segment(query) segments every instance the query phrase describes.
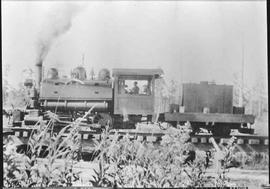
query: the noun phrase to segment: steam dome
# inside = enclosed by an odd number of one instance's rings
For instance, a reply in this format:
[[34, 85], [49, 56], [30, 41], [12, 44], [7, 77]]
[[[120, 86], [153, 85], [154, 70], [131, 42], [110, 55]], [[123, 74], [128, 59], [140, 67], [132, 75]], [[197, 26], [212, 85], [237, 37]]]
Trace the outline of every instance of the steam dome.
[[98, 79], [101, 80], [109, 80], [110, 78], [110, 71], [108, 69], [104, 68], [105, 69], [101, 69], [98, 74]]
[[58, 79], [59, 78], [58, 74], [58, 70], [55, 68], [50, 68], [48, 72], [47, 77], [50, 79]]
[[78, 66], [80, 67], [77, 67], [72, 71], [71, 76], [73, 78], [81, 80], [85, 80], [87, 78], [86, 71], [84, 67]]

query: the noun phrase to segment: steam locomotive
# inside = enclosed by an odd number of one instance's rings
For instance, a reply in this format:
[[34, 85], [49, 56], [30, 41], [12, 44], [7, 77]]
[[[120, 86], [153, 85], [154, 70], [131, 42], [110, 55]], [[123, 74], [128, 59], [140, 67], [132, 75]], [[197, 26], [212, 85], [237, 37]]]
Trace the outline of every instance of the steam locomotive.
[[248, 133], [253, 133], [251, 126], [254, 122], [255, 116], [244, 114], [244, 108], [233, 107], [232, 103], [233, 97], [233, 87], [226, 85], [218, 85], [205, 82], [198, 84], [183, 83], [183, 90], [181, 104], [172, 104], [168, 110], [156, 111], [156, 96], [155, 92], [157, 81], [162, 78], [163, 72], [161, 69], [112, 69], [112, 78], [109, 70], [103, 68], [98, 74], [98, 78], [87, 79], [86, 70], [82, 67], [78, 67], [73, 70], [71, 74], [71, 78], [60, 78], [57, 69], [53, 68], [49, 71], [47, 78], [42, 78], [42, 67], [39, 63], [37, 66], [35, 86], [31, 80], [26, 81], [25, 85], [30, 92], [31, 102], [27, 108], [26, 114], [19, 111], [12, 122], [24, 125], [32, 125], [41, 119], [46, 119], [44, 116], [47, 110], [57, 113], [59, 120], [59, 125], [71, 122], [84, 115], [87, 110], [92, 109], [91, 114], [87, 116], [83, 122], [84, 126], [98, 125], [101, 128], [108, 126], [113, 129], [134, 129], [137, 123], [142, 121], [151, 122], [165, 123], [172, 126], [189, 122], [194, 133], [199, 132], [200, 128], [204, 128], [216, 135], [230, 135], [231, 129], [237, 129], [241, 132]]

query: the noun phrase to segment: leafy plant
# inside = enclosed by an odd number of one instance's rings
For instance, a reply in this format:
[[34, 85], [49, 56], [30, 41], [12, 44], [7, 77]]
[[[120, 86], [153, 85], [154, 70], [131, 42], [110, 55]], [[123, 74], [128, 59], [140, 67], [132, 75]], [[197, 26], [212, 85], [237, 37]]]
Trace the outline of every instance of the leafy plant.
[[268, 153], [262, 152], [253, 152], [249, 153], [243, 152], [236, 152], [234, 155], [235, 160], [241, 164], [238, 166], [244, 169], [250, 169], [263, 170], [268, 169], [269, 165], [269, 157]]
[[20, 186], [20, 183], [19, 182], [21, 173], [20, 168], [16, 161], [16, 159], [20, 158], [19, 154], [16, 153], [16, 141], [14, 141], [14, 138], [10, 136], [9, 136], [3, 140], [4, 145], [3, 148], [3, 182], [5, 187], [16, 187]]
[[[91, 184], [96, 187], [197, 187], [214, 186], [219, 187], [232, 186], [231, 180], [227, 175], [230, 167], [234, 166], [235, 161], [242, 162], [241, 165], [246, 167], [257, 165], [262, 162], [268, 165], [268, 155], [255, 153], [247, 154], [235, 152], [234, 138], [232, 138], [224, 148], [219, 151], [211, 150], [213, 156], [208, 155], [203, 151], [196, 150], [192, 143], [188, 143], [190, 130], [186, 125], [181, 127], [173, 129], [171, 133], [164, 135], [158, 145], [154, 143], [150, 142], [134, 140], [128, 135], [121, 137], [117, 132], [112, 136], [107, 128], [101, 135], [101, 139], [96, 141], [96, 147], [94, 157], [98, 156], [93, 162], [98, 164], [98, 168], [94, 170], [94, 175], [91, 175]], [[78, 153], [80, 146], [80, 140], [78, 132], [79, 124], [82, 119], [78, 119], [71, 124], [65, 127], [57, 134], [53, 133], [54, 125], [58, 119], [55, 114], [48, 112], [50, 119], [48, 123], [40, 122], [36, 125], [37, 130], [32, 132], [29, 139], [26, 154], [19, 154], [16, 152], [17, 138], [11, 136], [4, 140], [4, 187], [31, 187], [72, 186], [75, 180], [80, 179], [80, 172], [74, 172], [74, 166], [78, 161]], [[207, 173], [208, 165], [206, 165], [212, 161], [219, 160], [215, 175], [210, 177]], [[59, 164], [58, 158], [65, 159], [64, 165]], [[46, 154], [47, 158], [42, 160], [39, 158]]]
[[111, 138], [108, 131], [104, 132], [96, 150], [100, 151], [98, 158], [96, 161], [99, 165], [99, 169], [95, 170], [95, 174], [91, 182], [93, 186], [110, 187], [116, 186], [117, 187], [191, 187], [204, 186], [207, 182], [205, 160], [205, 155], [198, 155], [195, 160], [185, 161], [187, 157], [184, 152], [190, 151], [194, 151], [194, 146], [188, 142], [190, 130], [183, 126], [171, 133], [163, 136], [161, 143], [157, 146], [151, 142], [142, 142], [135, 140], [131, 140], [129, 135], [125, 135], [121, 140], [120, 137], [117, 133]]
[[[75, 122], [65, 127], [57, 134], [52, 132], [56, 117], [54, 114], [50, 113], [51, 120], [46, 125], [44, 122], [40, 122], [36, 125], [37, 129], [31, 133], [28, 143], [28, 147], [25, 154], [18, 154], [15, 149], [17, 145], [9, 139], [5, 141], [4, 150], [4, 163], [5, 167], [4, 172], [5, 175], [4, 180], [5, 187], [35, 187], [62, 186], [71, 186], [74, 179], [78, 179], [78, 173], [73, 173], [73, 167], [76, 162], [76, 153], [78, 150], [80, 143], [78, 132], [78, 122]], [[39, 157], [43, 156], [44, 150], [44, 146], [47, 146], [46, 151], [48, 155], [46, 160], [40, 161]], [[65, 158], [65, 165], [59, 165], [56, 160], [60, 158]], [[67, 132], [67, 136], [64, 136]]]
[[227, 174], [229, 171], [229, 169], [232, 165], [234, 158], [233, 156], [235, 148], [235, 142], [236, 138], [234, 137], [232, 137], [227, 144], [223, 150], [219, 152], [216, 152], [217, 156], [219, 156], [218, 160], [219, 160], [217, 167], [217, 174], [214, 184], [217, 187], [225, 187], [230, 185], [230, 179], [227, 175]]

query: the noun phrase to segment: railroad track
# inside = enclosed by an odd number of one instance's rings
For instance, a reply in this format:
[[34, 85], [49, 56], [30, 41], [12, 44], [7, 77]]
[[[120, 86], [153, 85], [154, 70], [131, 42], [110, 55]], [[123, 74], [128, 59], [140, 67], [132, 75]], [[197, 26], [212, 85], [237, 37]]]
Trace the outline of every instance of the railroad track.
[[[251, 152], [268, 152], [269, 140], [267, 136], [249, 135], [234, 135], [226, 137], [214, 137], [209, 134], [199, 134], [197, 135], [190, 136], [189, 142], [193, 143], [193, 144], [197, 150], [207, 151], [213, 148], [213, 144], [210, 142], [210, 138], [213, 137], [218, 145], [223, 148], [232, 136], [236, 137], [236, 146], [238, 151]], [[109, 136], [110, 137], [114, 137], [114, 134], [117, 133], [119, 138], [126, 136], [128, 136], [131, 140], [135, 140], [148, 142], [152, 142], [157, 146], [162, 139], [165, 134], [170, 132], [166, 131], [158, 132], [148, 132], [137, 130], [131, 129], [133, 130], [111, 130]], [[86, 129], [79, 131], [81, 138], [81, 151], [80, 149], [81, 158], [86, 161], [90, 161], [92, 156], [95, 149], [95, 142], [94, 144], [93, 139], [100, 140], [101, 135], [96, 133], [96, 131], [90, 130], [88, 127], [88, 130]], [[37, 128], [31, 127], [21, 127], [3, 128], [3, 136], [6, 137], [10, 135], [16, 136], [20, 139], [21, 143], [20, 145], [26, 145], [27, 147], [28, 140], [32, 131]], [[68, 133], [65, 134], [68, 135]]]
[[[200, 134], [196, 135], [191, 135], [189, 140], [191, 143], [198, 144], [206, 144], [211, 143], [208, 138], [213, 137], [216, 141], [217, 143], [224, 144], [228, 142], [232, 136], [236, 137], [236, 143], [240, 145], [246, 144], [251, 145], [259, 145], [268, 146], [269, 144], [269, 140], [268, 136], [250, 135], [233, 135], [226, 137], [221, 137], [213, 136], [209, 134]], [[169, 132], [152, 132], [148, 132], [132, 129], [123, 130], [119, 129], [121, 130], [112, 130], [110, 131], [110, 135], [115, 135], [113, 134], [118, 133], [120, 137], [127, 135], [132, 139], [135, 139], [140, 141], [155, 142], [159, 142], [165, 134], [171, 133]], [[5, 136], [9, 135], [13, 135], [23, 139], [27, 139], [35, 128], [31, 127], [14, 127], [10, 128], [3, 128], [3, 135]], [[98, 139], [100, 138], [100, 134], [93, 130], [89, 129], [87, 130], [83, 130], [79, 131], [81, 138], [82, 141], [85, 141], [93, 139], [93, 138]]]

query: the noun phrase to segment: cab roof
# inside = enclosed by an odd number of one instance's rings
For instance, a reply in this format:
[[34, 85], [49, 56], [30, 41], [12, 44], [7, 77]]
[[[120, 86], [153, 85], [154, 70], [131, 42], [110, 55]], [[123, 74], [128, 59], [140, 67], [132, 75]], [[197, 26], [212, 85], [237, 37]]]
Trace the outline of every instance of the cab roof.
[[158, 68], [159, 69], [126, 69], [116, 68], [112, 70], [112, 75], [115, 76], [124, 75], [131, 76], [135, 75], [140, 76], [152, 76], [159, 77], [163, 74], [164, 74], [163, 70]]

